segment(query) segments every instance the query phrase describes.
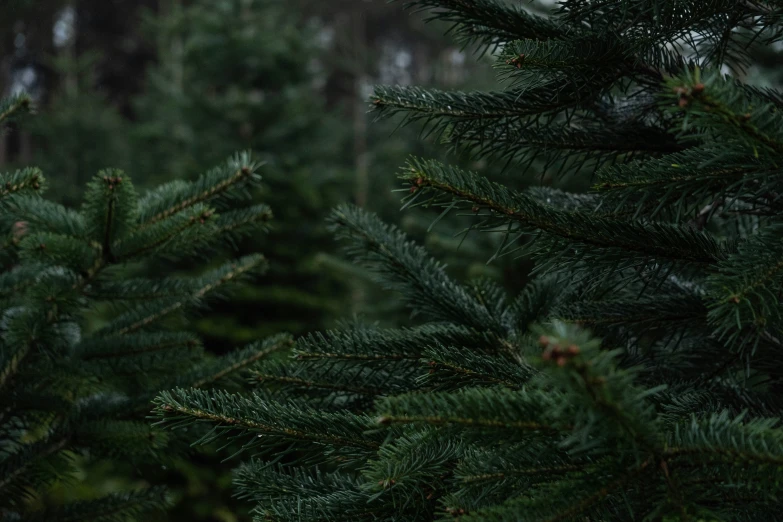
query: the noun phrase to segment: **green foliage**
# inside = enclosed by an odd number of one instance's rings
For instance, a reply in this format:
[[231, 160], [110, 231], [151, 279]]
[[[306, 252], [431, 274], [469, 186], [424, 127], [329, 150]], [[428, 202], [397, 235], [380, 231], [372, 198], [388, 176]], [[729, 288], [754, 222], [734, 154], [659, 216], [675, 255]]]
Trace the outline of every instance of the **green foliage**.
[[140, 198], [129, 178], [119, 170], [103, 170], [89, 183], [79, 212], [41, 198], [44, 182], [42, 172], [31, 168], [5, 175], [6, 187], [0, 202], [0, 222], [6, 231], [0, 282], [0, 519], [53, 521], [92, 520], [109, 522], [141, 519], [168, 504], [166, 492], [155, 488], [77, 500], [66, 485], [66, 503], [40, 507], [41, 497], [59, 481], [73, 482], [78, 458], [139, 464], [166, 461], [182, 444], [164, 432], [151, 428], [144, 420], [151, 398], [162, 390], [178, 386], [206, 387], [232, 379], [272, 353], [286, 349], [291, 342], [284, 335], [255, 343], [219, 358], [205, 356], [199, 337], [182, 330], [179, 320], [263, 271], [266, 263], [261, 254], [249, 255], [191, 277], [138, 277], [142, 265], [166, 259], [193, 258], [231, 241], [239, 229], [259, 231], [270, 216], [267, 207], [246, 205], [246, 192], [260, 181], [259, 165], [241, 153], [195, 182], [165, 185]]
[[32, 103], [31, 98], [25, 94], [19, 94], [13, 97], [3, 98], [0, 102], [0, 123], [6, 125], [17, 119], [22, 115], [30, 110]]
[[[465, 522], [622, 520], [713, 521], [779, 520], [783, 454], [780, 296], [783, 291], [780, 215], [781, 93], [773, 87], [747, 85], [742, 75], [761, 46], [780, 45], [783, 12], [777, 2], [565, 0], [546, 17], [502, 1], [412, 0], [411, 6], [430, 10], [431, 17], [453, 23], [459, 39], [501, 49], [495, 56], [508, 89], [465, 93], [406, 87], [379, 87], [371, 100], [377, 115], [402, 114], [436, 132], [454, 149], [508, 162], [507, 181], [435, 161], [412, 160], [401, 170], [405, 207], [436, 208], [439, 222], [457, 213], [472, 221], [465, 233], [496, 233], [504, 239], [491, 258], [516, 253], [533, 262], [536, 278], [514, 299], [487, 281], [458, 282], [421, 247], [371, 214], [344, 205], [333, 212], [332, 225], [354, 262], [403, 298], [419, 325], [391, 330], [361, 323], [298, 340], [292, 361], [262, 365], [249, 379], [264, 390], [251, 396], [183, 389], [158, 395], [155, 410], [161, 425], [176, 429], [205, 422], [214, 427], [207, 441], [229, 430], [254, 458], [236, 473], [239, 496], [254, 502], [258, 521], [461, 521]], [[547, 181], [563, 176], [592, 182], [589, 194], [570, 194], [548, 186], [517, 191], [513, 181], [539, 176]]]
[[[347, 129], [333, 118], [313, 84], [317, 77], [311, 65], [321, 56], [312, 34], [317, 28], [306, 23], [306, 18], [282, 2], [265, 0], [231, 1], [197, 0], [151, 20], [145, 29], [159, 40], [158, 64], [149, 68], [144, 92], [133, 100], [137, 119], [130, 137], [139, 152], [133, 168], [147, 181], [159, 178], [161, 173], [179, 180], [188, 179], [197, 166], [214, 163], [238, 148], [248, 149], [266, 162], [264, 183], [252, 191], [253, 200], [269, 205], [279, 219], [264, 237], [236, 234], [234, 246], [244, 253], [262, 248], [270, 260], [269, 273], [260, 285], [245, 290], [234, 300], [218, 304], [212, 317], [194, 324], [211, 346], [239, 343], [283, 329], [301, 333], [324, 326], [347, 301], [346, 285], [317, 262], [317, 256], [334, 248], [324, 224], [325, 214], [350, 189], [343, 151]], [[258, 313], [268, 318], [257, 322]], [[189, 268], [178, 263], [176, 269]]]

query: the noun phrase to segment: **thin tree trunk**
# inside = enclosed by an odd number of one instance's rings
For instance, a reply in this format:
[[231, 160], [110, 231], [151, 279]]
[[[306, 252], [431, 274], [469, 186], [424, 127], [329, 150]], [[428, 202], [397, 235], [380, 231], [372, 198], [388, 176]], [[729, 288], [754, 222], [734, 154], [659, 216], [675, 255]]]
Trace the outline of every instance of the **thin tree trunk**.
[[[351, 51], [353, 55], [353, 101], [352, 105], [353, 119], [354, 162], [355, 174], [354, 200], [357, 206], [363, 207], [367, 205], [369, 193], [369, 163], [367, 137], [368, 132], [366, 103], [363, 98], [364, 86], [367, 82], [366, 66], [367, 46], [366, 22], [365, 14], [358, 10], [351, 15], [350, 21], [352, 37]], [[363, 285], [355, 285], [352, 295], [353, 309], [358, 312], [365, 309], [367, 299], [366, 290]]]
[[363, 92], [367, 81], [367, 77], [364, 70], [364, 61], [366, 54], [366, 23], [365, 16], [360, 10], [353, 15], [353, 37], [354, 43], [353, 48], [357, 55], [355, 60], [353, 114], [354, 146], [355, 178], [355, 201], [358, 206], [365, 207], [367, 203], [369, 191], [368, 153], [367, 146], [367, 106]]

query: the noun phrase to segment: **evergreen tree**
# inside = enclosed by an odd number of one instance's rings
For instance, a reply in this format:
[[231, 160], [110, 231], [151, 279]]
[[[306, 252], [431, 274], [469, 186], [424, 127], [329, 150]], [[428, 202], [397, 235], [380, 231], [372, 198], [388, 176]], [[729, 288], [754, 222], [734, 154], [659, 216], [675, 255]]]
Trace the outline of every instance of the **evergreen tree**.
[[544, 161], [545, 173], [595, 177], [589, 194], [572, 194], [541, 186], [521, 193], [482, 175], [433, 161], [413, 160], [401, 171], [410, 204], [443, 208], [442, 215], [462, 211], [475, 216], [472, 230], [501, 232], [507, 238], [499, 254], [522, 251], [536, 263], [536, 279], [513, 300], [487, 282], [456, 283], [424, 250], [371, 215], [350, 207], [337, 208], [331, 221], [340, 236], [350, 240], [352, 257], [401, 295], [422, 322], [414, 328], [386, 329], [357, 325], [300, 338], [293, 362], [262, 365], [251, 378], [262, 386], [251, 396], [183, 388], [161, 393], [155, 401], [161, 424], [176, 428], [204, 422], [215, 426], [205, 440], [236, 436], [254, 457], [236, 472], [239, 496], [256, 504], [257, 520], [298, 521], [386, 520], [390, 521], [779, 520], [783, 453], [780, 295], [783, 290], [779, 161], [783, 152], [782, 93], [739, 80], [757, 48], [781, 42], [783, 10], [777, 1], [565, 0], [547, 17], [502, 0], [414, 0], [409, 3], [453, 24], [455, 36], [500, 50], [498, 64], [510, 85], [502, 91], [461, 93], [411, 88], [378, 88], [372, 102], [381, 115], [402, 112], [479, 157], [511, 161], [509, 175], [526, 175], [529, 161]]
[[[161, 390], [176, 386], [208, 387], [218, 382], [227, 383], [261, 359], [291, 346], [287, 336], [278, 336], [254, 343], [219, 358], [205, 357], [200, 339], [182, 326], [184, 318], [264, 270], [266, 261], [261, 254], [251, 254], [190, 277], [142, 277], [143, 265], [163, 259], [196, 258], [248, 234], [264, 230], [271, 215], [266, 205], [247, 205], [247, 192], [260, 182], [259, 165], [242, 153], [190, 183], [176, 180], [140, 197], [127, 176], [119, 170], [102, 170], [88, 184], [81, 209], [74, 210], [40, 197], [46, 182], [39, 168], [27, 168], [1, 176], [0, 225], [7, 231], [1, 255], [0, 296], [0, 520], [83, 521], [133, 521], [166, 504], [165, 490], [149, 488], [78, 500], [66, 485], [65, 504], [48, 503], [47, 491], [61, 481], [75, 483], [74, 474], [84, 460], [109, 459], [118, 470], [128, 469], [126, 463], [165, 462], [170, 452], [181, 448], [176, 439], [146, 423], [150, 400]], [[0, 120], [7, 122], [31, 105], [26, 95], [0, 103]]]
[[[49, 182], [52, 193], [56, 194], [57, 202], [67, 206], [78, 206], [83, 185], [88, 182], [94, 173], [110, 166], [117, 166], [126, 169], [132, 167], [130, 160], [132, 155], [127, 137], [130, 127], [118, 111], [106, 98], [106, 94], [96, 87], [94, 68], [98, 58], [97, 53], [86, 53], [76, 58], [62, 57], [54, 62], [59, 77], [73, 80], [63, 82], [63, 87], [50, 91], [45, 107], [39, 116], [25, 123], [24, 129], [28, 131], [34, 144], [31, 161], [44, 172], [58, 172]], [[21, 163], [26, 158], [18, 158], [11, 166]], [[26, 165], [17, 165], [22, 168]]]
[[[149, 70], [146, 90], [135, 99], [137, 120], [134, 125], [133, 137], [137, 151], [135, 169], [151, 180], [162, 173], [181, 179], [190, 176], [196, 165], [211, 164], [238, 149], [247, 149], [268, 162], [264, 181], [254, 196], [269, 205], [280, 219], [264, 241], [271, 269], [261, 285], [246, 288], [234, 298], [219, 305], [210, 317], [198, 322], [197, 328], [212, 346], [243, 342], [281, 330], [299, 333], [321, 328], [337, 315], [345, 303], [346, 286], [317, 263], [318, 252], [334, 249], [323, 220], [329, 209], [343, 198], [349, 179], [343, 156], [346, 129], [325, 108], [316, 87], [313, 66], [320, 52], [302, 14], [278, 0], [195, 0], [154, 19], [147, 29], [159, 38], [158, 65]], [[259, 249], [259, 238], [250, 238], [238, 245], [241, 251]]]

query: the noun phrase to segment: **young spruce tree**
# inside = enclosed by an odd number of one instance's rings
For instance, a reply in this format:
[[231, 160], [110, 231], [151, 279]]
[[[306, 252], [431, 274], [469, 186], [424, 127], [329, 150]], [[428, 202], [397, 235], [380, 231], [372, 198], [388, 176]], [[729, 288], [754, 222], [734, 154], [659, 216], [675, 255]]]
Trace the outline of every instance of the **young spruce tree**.
[[558, 173], [594, 177], [590, 194], [570, 194], [543, 186], [520, 193], [477, 174], [432, 161], [412, 160], [401, 174], [413, 203], [476, 216], [472, 229], [507, 234], [503, 254], [520, 249], [537, 263], [535, 280], [515, 299], [487, 283], [458, 284], [419, 247], [371, 215], [347, 206], [336, 210], [331, 221], [357, 262], [374, 270], [383, 283], [399, 292], [422, 322], [416, 328], [388, 330], [361, 325], [301, 338], [290, 364], [267, 365], [253, 375], [260, 388], [252, 396], [183, 388], [158, 395], [156, 412], [171, 428], [204, 421], [216, 427], [207, 440], [230, 435], [241, 438], [253, 458], [236, 472], [239, 496], [255, 503], [258, 521], [608, 521], [623, 520], [780, 521], [783, 465], [781, 292], [783, 288], [783, 183], [779, 172], [783, 153], [783, 93], [752, 87], [737, 79], [757, 47], [779, 44], [783, 31], [781, 3], [757, 0], [565, 0], [547, 17], [530, 14], [519, 4], [497, 0], [414, 0], [409, 3], [453, 24], [455, 36], [499, 50], [498, 65], [510, 84], [502, 91], [461, 93], [409, 88], [378, 88], [372, 102], [377, 111], [425, 121], [453, 144], [479, 156], [509, 161], [508, 177]]
[[[140, 266], [161, 258], [201, 257], [211, 249], [265, 229], [271, 213], [265, 205], [246, 205], [246, 192], [259, 182], [258, 165], [243, 153], [191, 183], [174, 181], [139, 197], [130, 180], [119, 170], [101, 170], [88, 185], [81, 210], [70, 209], [40, 197], [46, 182], [38, 168], [26, 168], [0, 177], [0, 225], [7, 232], [1, 253], [0, 290], [0, 519], [6, 521], [120, 521], [141, 519], [143, 513], [166, 504], [165, 490], [150, 488], [53, 505], [45, 499], [49, 486], [72, 479], [83, 460], [110, 459], [120, 468], [127, 462], [138, 463], [163, 458], [178, 445], [172, 435], [151, 427], [144, 418], [155, 395], [166, 388], [181, 386], [207, 387], [227, 380], [272, 352], [290, 346], [285, 335], [254, 343], [220, 358], [205, 358], [198, 337], [179, 328], [186, 313], [202, 308], [204, 304], [264, 270], [265, 260], [261, 254], [249, 255], [191, 277], [139, 278]], [[30, 107], [29, 98], [19, 96], [0, 104], [0, 120], [7, 121]]]

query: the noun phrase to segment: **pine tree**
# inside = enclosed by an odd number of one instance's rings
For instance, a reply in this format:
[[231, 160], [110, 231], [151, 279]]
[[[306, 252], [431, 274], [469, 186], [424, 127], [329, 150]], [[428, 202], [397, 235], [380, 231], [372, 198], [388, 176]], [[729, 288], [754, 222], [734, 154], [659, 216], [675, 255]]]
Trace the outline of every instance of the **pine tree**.
[[[336, 120], [322, 103], [313, 66], [320, 52], [302, 14], [284, 2], [264, 0], [221, 1], [197, 0], [183, 4], [148, 25], [161, 41], [158, 51], [159, 64], [148, 71], [145, 91], [134, 99], [137, 118], [132, 135], [137, 153], [137, 168], [150, 180], [162, 174], [186, 179], [198, 165], [211, 164], [238, 149], [248, 149], [267, 162], [265, 181], [256, 191], [255, 198], [269, 205], [279, 218], [264, 240], [263, 248], [270, 261], [269, 273], [260, 285], [247, 287], [233, 299], [220, 304], [211, 315], [195, 325], [211, 347], [239, 343], [282, 330], [301, 333], [322, 327], [344, 307], [347, 293], [345, 284], [318, 263], [317, 255], [334, 247], [323, 220], [331, 207], [342, 200], [350, 181], [343, 157], [346, 126]], [[260, 239], [252, 237], [238, 245], [241, 251], [259, 249]], [[267, 320], [256, 320], [261, 313]]]
[[[146, 419], [151, 399], [162, 390], [178, 386], [208, 387], [219, 382], [225, 385], [265, 356], [291, 347], [287, 336], [278, 336], [251, 344], [219, 358], [205, 357], [200, 339], [188, 331], [182, 321], [218, 297], [263, 272], [266, 262], [261, 254], [251, 254], [190, 277], [141, 277], [145, 265], [161, 259], [197, 258], [248, 234], [264, 231], [271, 216], [268, 206], [247, 204], [247, 192], [260, 181], [257, 164], [246, 154], [239, 154], [192, 182], [175, 181], [139, 196], [129, 178], [121, 170], [102, 170], [88, 183], [82, 206], [77, 211], [40, 197], [47, 183], [40, 169], [29, 167], [1, 176], [0, 225], [5, 231], [0, 279], [0, 520], [109, 521], [139, 520], [151, 510], [167, 505], [165, 490], [154, 487], [54, 505], [45, 498], [52, 485], [77, 481], [73, 475], [85, 460], [109, 459], [119, 471], [128, 463], [164, 462], [172, 451], [184, 448], [168, 433], [150, 427]], [[6, 123], [29, 108], [30, 100], [24, 95], [0, 103], [0, 119]], [[65, 498], [74, 499], [66, 484]]]
[[779, 520], [783, 453], [780, 295], [783, 290], [779, 161], [783, 152], [783, 93], [738, 80], [759, 48], [781, 42], [783, 9], [775, 1], [615, 0], [563, 0], [549, 16], [533, 15], [522, 6], [499, 0], [412, 0], [412, 7], [428, 9], [432, 18], [454, 23], [453, 34], [465, 42], [479, 42], [495, 53], [508, 88], [492, 92], [446, 92], [416, 88], [378, 88], [371, 102], [380, 115], [403, 113], [474, 156], [509, 161], [508, 176], [557, 175], [592, 179], [591, 192], [578, 195], [543, 186], [520, 192], [483, 176], [435, 161], [412, 159], [401, 173], [409, 204], [475, 216], [471, 230], [501, 233], [506, 239], [499, 254], [522, 255], [536, 263], [534, 281], [514, 299], [484, 281], [461, 284], [400, 231], [357, 209], [341, 206], [332, 215], [332, 226], [350, 245], [349, 254], [404, 299], [421, 323], [413, 328], [385, 329], [359, 324], [298, 339], [293, 361], [263, 365], [252, 377], [260, 389], [251, 396], [182, 388], [160, 394], [155, 401], [160, 424], [176, 428], [202, 422], [215, 426], [206, 441], [236, 436], [252, 458], [238, 469], [235, 481], [240, 497], [255, 504], [258, 521], [596, 521], [625, 520], [738, 521]]

